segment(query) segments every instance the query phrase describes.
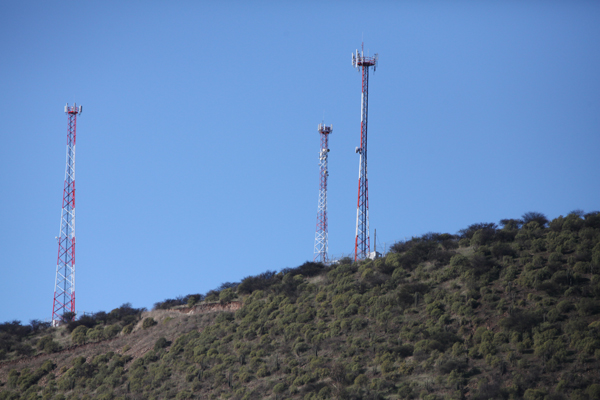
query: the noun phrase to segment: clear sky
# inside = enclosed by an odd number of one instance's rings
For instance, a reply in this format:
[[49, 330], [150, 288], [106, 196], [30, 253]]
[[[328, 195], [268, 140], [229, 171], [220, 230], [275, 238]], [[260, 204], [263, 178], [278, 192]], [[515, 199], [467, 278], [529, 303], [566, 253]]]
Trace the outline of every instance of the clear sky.
[[599, 210], [600, 90], [600, 1], [369, 1], [275, 1], [255, 2], [233, 1], [82, 1], [78, 2], [6, 1], [0, 3], [0, 173], [2, 229], [0, 235], [0, 321], [46, 319], [51, 317], [65, 162], [67, 119], [62, 110], [66, 102], [84, 105], [78, 122], [76, 172], [77, 202], [76, 309], [81, 312], [108, 311], [126, 302], [149, 309], [157, 301], [191, 293], [203, 293], [223, 283], [270, 270], [294, 267], [313, 258], [319, 182], [317, 124], [334, 124], [330, 139], [329, 214], [330, 255], [352, 254], [355, 230], [360, 124], [360, 74], [351, 67], [351, 53], [363, 43], [369, 54], [379, 53], [379, 67], [370, 79], [369, 138], [369, 189], [371, 238], [376, 227], [378, 248], [431, 231], [454, 233], [472, 223], [519, 217], [532, 210], [553, 218], [576, 209]]

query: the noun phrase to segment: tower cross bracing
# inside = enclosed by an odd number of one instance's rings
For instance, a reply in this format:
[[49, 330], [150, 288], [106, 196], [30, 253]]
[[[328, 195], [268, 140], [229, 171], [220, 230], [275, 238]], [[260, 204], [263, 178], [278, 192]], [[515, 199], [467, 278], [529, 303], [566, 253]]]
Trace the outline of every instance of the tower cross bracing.
[[368, 115], [368, 98], [369, 70], [372, 66], [375, 71], [378, 60], [378, 55], [376, 54], [372, 57], [364, 56], [364, 48], [361, 48], [361, 52], [352, 53], [352, 65], [361, 73], [362, 79], [361, 108], [361, 127], [360, 146], [355, 149], [359, 156], [358, 196], [357, 203], [356, 229], [355, 242], [355, 261], [359, 260], [363, 260], [369, 257], [370, 253], [369, 216], [368, 191], [367, 162], [367, 137]]
[[328, 263], [328, 228], [327, 205], [327, 185], [329, 172], [328, 171], [328, 154], [330, 150], [328, 146], [329, 135], [332, 131], [332, 126], [327, 126], [323, 124], [319, 124], [318, 129], [320, 136], [319, 166], [320, 172], [320, 185], [317, 218], [314, 254], [314, 260], [326, 264]]
[[68, 118], [66, 164], [60, 229], [58, 239], [58, 251], [56, 271], [52, 319], [52, 325], [56, 327], [66, 320], [68, 315], [73, 319], [75, 311], [75, 195], [75, 164], [76, 130], [77, 117], [82, 111], [82, 107], [75, 104], [71, 107], [67, 104], [64, 110]]

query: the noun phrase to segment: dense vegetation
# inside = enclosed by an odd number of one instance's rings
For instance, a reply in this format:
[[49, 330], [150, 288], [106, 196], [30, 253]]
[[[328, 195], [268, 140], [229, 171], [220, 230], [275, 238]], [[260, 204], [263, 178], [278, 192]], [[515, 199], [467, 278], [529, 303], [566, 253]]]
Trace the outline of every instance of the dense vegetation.
[[[159, 323], [150, 314], [203, 302], [244, 301], [238, 312], [222, 312], [209, 324], [199, 324], [173, 338], [159, 337], [149, 351], [132, 355], [127, 346], [120, 351], [74, 358], [59, 370], [50, 359], [33, 371], [26, 366], [12, 369], [0, 386], [0, 399], [26, 398], [61, 399], [69, 398], [130, 399], [161, 398], [301, 399], [446, 399], [600, 399], [600, 317], [600, 214], [576, 211], [549, 221], [541, 213], [527, 213], [520, 219], [508, 219], [495, 223], [473, 224], [456, 235], [431, 233], [394, 244], [386, 257], [355, 263], [346, 258], [331, 266], [309, 263], [296, 268], [244, 278], [240, 283], [227, 283], [205, 295], [194, 295], [162, 301], [138, 324], [143, 333], [161, 330], [171, 317]], [[95, 340], [89, 332], [105, 332], [117, 323], [123, 328], [114, 334], [127, 337], [135, 320], [96, 320], [94, 325], [67, 326], [72, 343]], [[11, 344], [6, 355], [26, 355]], [[1, 325], [3, 334], [11, 330], [10, 324]], [[65, 329], [44, 327], [44, 332]]]
[[[0, 360], [9, 360], [23, 356], [31, 356], [41, 353], [54, 353], [63, 349], [57, 330], [50, 327], [50, 323], [37, 320], [32, 320], [29, 325], [23, 325], [19, 320], [0, 324]], [[66, 315], [63, 329], [70, 333], [75, 332], [72, 337], [72, 344], [82, 344], [86, 342], [97, 341], [114, 337], [123, 330], [131, 332], [135, 323], [139, 320], [144, 309], [137, 309], [126, 303], [108, 313], [104, 312], [83, 315], [78, 320], [73, 320], [72, 316]], [[66, 342], [67, 347], [71, 343]]]

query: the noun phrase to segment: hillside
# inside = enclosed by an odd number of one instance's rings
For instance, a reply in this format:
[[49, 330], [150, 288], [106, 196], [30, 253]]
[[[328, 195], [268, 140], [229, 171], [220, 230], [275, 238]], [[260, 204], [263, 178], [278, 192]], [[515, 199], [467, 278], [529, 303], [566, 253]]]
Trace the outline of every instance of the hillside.
[[157, 303], [151, 312], [125, 305], [108, 313], [99, 313], [57, 328], [25, 326], [12, 322], [0, 326], [0, 399], [144, 399], [149, 398], [208, 399], [410, 399], [600, 399], [600, 214], [577, 212], [549, 221], [540, 213], [527, 213], [520, 219], [474, 224], [454, 235], [431, 233], [395, 244], [384, 258], [355, 263], [346, 258], [331, 266], [309, 263], [296, 268], [247, 277], [239, 283], [227, 283], [205, 295], [196, 294]]

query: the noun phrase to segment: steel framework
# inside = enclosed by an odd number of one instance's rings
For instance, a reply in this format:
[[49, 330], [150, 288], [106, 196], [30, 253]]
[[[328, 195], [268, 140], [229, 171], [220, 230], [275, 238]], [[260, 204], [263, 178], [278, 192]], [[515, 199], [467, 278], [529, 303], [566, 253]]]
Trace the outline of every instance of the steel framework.
[[355, 152], [360, 155], [359, 166], [358, 191], [355, 246], [355, 261], [360, 260], [364, 260], [370, 256], [369, 215], [368, 196], [367, 161], [367, 133], [368, 111], [368, 98], [369, 68], [373, 67], [375, 72], [378, 60], [378, 53], [371, 57], [364, 55], [364, 45], [362, 45], [360, 54], [357, 49], [352, 55], [352, 64], [362, 75], [361, 114], [361, 136], [360, 147], [355, 148]]
[[75, 164], [76, 130], [77, 117], [82, 111], [82, 107], [75, 104], [71, 107], [67, 104], [64, 109], [68, 119], [66, 165], [60, 228], [58, 239], [58, 252], [52, 318], [52, 325], [57, 326], [74, 318], [75, 308], [75, 192]]
[[328, 126], [319, 123], [318, 130], [320, 137], [320, 143], [321, 143], [319, 155], [320, 179], [320, 185], [317, 218], [314, 253], [314, 261], [318, 261], [327, 264], [328, 262], [328, 229], [327, 206], [327, 185], [329, 172], [328, 171], [328, 154], [330, 150], [328, 146], [329, 135], [332, 131], [332, 125]]

